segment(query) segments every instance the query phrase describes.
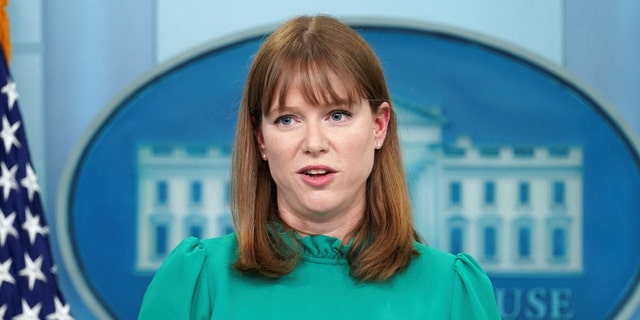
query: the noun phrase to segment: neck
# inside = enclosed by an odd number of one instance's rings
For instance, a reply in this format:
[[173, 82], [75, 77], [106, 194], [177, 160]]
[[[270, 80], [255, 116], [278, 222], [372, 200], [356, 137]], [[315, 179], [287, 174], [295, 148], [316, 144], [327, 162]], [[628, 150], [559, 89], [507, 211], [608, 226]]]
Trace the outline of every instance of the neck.
[[301, 236], [312, 235], [324, 235], [337, 238], [344, 242], [349, 233], [354, 230], [361, 219], [363, 215], [364, 209], [343, 214], [326, 217], [325, 215], [319, 214], [297, 214], [288, 210], [284, 210], [281, 208], [279, 213], [282, 220], [289, 226], [295, 229]]

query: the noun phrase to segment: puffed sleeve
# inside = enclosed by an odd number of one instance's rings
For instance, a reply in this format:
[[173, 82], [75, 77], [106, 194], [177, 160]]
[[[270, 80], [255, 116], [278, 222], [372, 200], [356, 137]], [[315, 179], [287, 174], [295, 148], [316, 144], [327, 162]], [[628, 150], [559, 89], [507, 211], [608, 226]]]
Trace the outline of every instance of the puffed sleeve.
[[138, 318], [142, 320], [151, 319], [211, 319], [210, 297], [208, 285], [207, 273], [205, 267], [206, 253], [198, 239], [192, 237], [184, 240], [170, 253], [156, 273], [148, 287], [144, 296]]
[[477, 262], [470, 255], [464, 254], [457, 254], [454, 266], [457, 277], [454, 284], [452, 302], [452, 319], [500, 319], [492, 285], [489, 278]]

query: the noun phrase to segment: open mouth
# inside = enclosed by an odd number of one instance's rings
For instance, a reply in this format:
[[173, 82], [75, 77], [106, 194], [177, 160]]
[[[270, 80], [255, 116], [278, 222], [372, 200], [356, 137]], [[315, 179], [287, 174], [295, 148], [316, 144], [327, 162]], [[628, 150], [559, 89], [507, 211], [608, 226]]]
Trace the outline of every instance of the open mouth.
[[322, 165], [309, 165], [302, 168], [301, 167], [297, 174], [300, 174], [311, 177], [315, 177], [328, 175], [336, 172], [330, 167]]
[[330, 167], [321, 165], [311, 165], [300, 169], [298, 172], [302, 178], [304, 182], [315, 188], [319, 188], [324, 187], [331, 183], [334, 180], [336, 171]]
[[321, 169], [310, 169], [312, 170], [307, 170], [302, 173], [308, 176], [320, 176], [325, 175], [330, 173], [330, 171]]

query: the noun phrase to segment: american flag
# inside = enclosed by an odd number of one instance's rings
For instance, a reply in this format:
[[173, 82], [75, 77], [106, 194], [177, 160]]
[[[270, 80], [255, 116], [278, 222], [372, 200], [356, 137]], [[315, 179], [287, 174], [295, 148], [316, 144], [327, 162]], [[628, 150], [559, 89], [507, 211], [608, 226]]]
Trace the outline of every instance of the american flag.
[[66, 303], [58, 287], [48, 237], [48, 229], [43, 212], [39, 194], [40, 188], [31, 162], [22, 119], [19, 111], [16, 85], [10, 75], [4, 55], [0, 55], [0, 62], [0, 186], [0, 319], [73, 319], [70, 314], [70, 308]]

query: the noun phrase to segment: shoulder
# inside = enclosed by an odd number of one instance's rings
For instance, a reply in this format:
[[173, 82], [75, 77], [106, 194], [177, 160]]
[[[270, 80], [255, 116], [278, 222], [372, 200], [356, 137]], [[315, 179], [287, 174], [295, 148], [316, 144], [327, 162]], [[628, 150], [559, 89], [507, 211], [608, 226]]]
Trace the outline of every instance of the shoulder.
[[420, 268], [426, 268], [433, 269], [441, 271], [446, 271], [450, 272], [454, 270], [453, 267], [457, 258], [457, 256], [450, 253], [439, 250], [420, 243], [416, 243], [414, 247], [417, 251], [419, 255], [412, 262], [412, 264], [416, 264], [420, 266]]
[[490, 280], [480, 265], [471, 255], [463, 253], [457, 254], [453, 254], [436, 249], [416, 242], [415, 247], [419, 254], [411, 263], [409, 267], [409, 276], [418, 278], [422, 277], [425, 281], [433, 284], [435, 278], [443, 285], [450, 285], [454, 283], [466, 282], [470, 284], [483, 286], [490, 285]]
[[222, 237], [202, 240], [192, 237], [183, 240], [166, 258], [154, 276], [145, 293], [139, 316], [139, 319], [164, 319], [170, 316], [174, 318], [188, 318], [194, 315], [192, 308], [197, 312], [207, 314], [209, 307], [208, 302], [214, 289], [210, 285], [210, 280], [215, 276], [211, 274], [212, 265], [220, 269], [228, 269], [228, 266], [234, 258], [235, 235], [228, 235]]
[[463, 253], [453, 254], [441, 251], [422, 244], [416, 244], [416, 249], [419, 253], [412, 263], [413, 272], [419, 272], [432, 285], [436, 285], [451, 298], [451, 302], [457, 306], [453, 311], [456, 319], [463, 319], [470, 314], [479, 315], [478, 318], [485, 319], [500, 319], [494, 295], [493, 287], [490, 279], [477, 261], [471, 255]]
[[220, 237], [202, 240], [194, 237], [187, 238], [177, 245], [165, 259], [155, 274], [149, 288], [161, 287], [164, 288], [172, 288], [183, 287], [187, 290], [192, 290], [196, 285], [198, 281], [209, 276], [210, 270], [224, 269], [233, 263], [235, 256], [235, 235], [232, 234]]
[[235, 259], [237, 249], [235, 233], [224, 236], [206, 239], [200, 239], [193, 237], [188, 237], [178, 244], [165, 259], [159, 271], [167, 268], [174, 269], [186, 269], [194, 271], [198, 270], [205, 264], [220, 262], [224, 263]]
[[237, 246], [237, 241], [235, 233], [231, 233], [223, 236], [213, 238], [203, 239], [202, 240], [192, 237], [187, 239], [192, 239], [191, 241], [196, 240], [202, 248], [204, 250], [208, 253], [214, 253], [219, 252], [222, 250], [234, 250]]
[[183, 256], [197, 255], [201, 256], [208, 262], [217, 261], [222, 262], [233, 261], [237, 256], [237, 242], [235, 234], [231, 233], [223, 236], [213, 238], [201, 239], [190, 237], [182, 241], [182, 243], [178, 245], [174, 251]]
[[464, 271], [464, 269], [468, 268], [484, 273], [478, 262], [470, 255], [466, 253], [452, 254], [451, 253], [439, 250], [417, 242], [414, 246], [420, 255], [416, 259], [418, 263], [426, 263], [434, 266], [435, 267], [446, 268], [455, 271]]

